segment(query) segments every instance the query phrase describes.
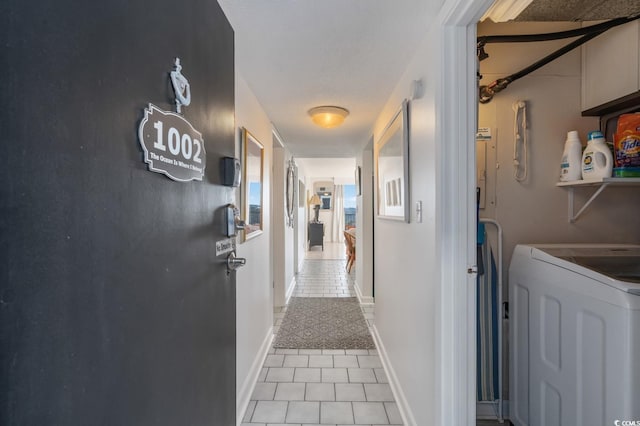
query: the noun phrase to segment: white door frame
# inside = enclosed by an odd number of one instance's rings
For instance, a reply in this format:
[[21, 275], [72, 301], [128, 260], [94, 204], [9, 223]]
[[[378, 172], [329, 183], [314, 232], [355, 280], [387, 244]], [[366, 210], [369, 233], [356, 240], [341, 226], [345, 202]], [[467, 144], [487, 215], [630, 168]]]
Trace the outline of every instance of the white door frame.
[[[270, 251], [272, 294], [272, 299], [273, 307], [282, 306], [283, 302], [283, 297], [277, 298], [276, 295], [281, 295], [285, 293], [286, 284], [284, 282], [285, 271], [282, 261], [284, 257], [285, 235], [286, 226], [283, 220], [284, 208], [282, 202], [285, 198], [283, 182], [283, 172], [281, 167], [285, 160], [285, 149], [283, 141], [276, 129], [272, 126], [272, 150], [271, 163], [267, 167], [271, 167], [270, 192], [270, 198], [271, 202], [270, 207], [271, 227], [270, 238], [271, 236]], [[276, 164], [278, 168], [276, 171]]]
[[438, 16], [438, 24], [441, 28], [440, 54], [439, 58], [441, 91], [437, 100], [439, 159], [438, 207], [441, 224], [439, 237], [441, 258], [441, 285], [438, 317], [440, 350], [437, 354], [439, 401], [436, 425], [475, 425], [476, 419], [476, 245], [476, 210], [475, 191], [476, 181], [475, 136], [477, 128], [476, 49], [476, 25], [479, 19], [492, 3], [492, 0], [447, 0]]

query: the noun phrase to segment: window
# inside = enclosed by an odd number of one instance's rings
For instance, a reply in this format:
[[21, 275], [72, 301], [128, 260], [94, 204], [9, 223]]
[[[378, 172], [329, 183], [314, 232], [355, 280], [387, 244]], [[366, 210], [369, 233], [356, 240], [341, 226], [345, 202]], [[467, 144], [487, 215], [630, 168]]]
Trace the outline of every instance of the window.
[[356, 226], [356, 185], [344, 185], [344, 206], [345, 224], [345, 228], [354, 227]]

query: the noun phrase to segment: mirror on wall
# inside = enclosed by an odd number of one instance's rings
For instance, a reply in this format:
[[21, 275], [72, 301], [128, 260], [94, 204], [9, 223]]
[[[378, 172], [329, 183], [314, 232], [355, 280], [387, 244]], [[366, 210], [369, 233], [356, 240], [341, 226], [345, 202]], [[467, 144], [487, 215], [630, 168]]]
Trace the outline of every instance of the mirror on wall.
[[285, 186], [286, 188], [286, 213], [285, 211], [287, 226], [293, 228], [294, 226], [295, 216], [294, 212], [296, 212], [294, 208], [296, 203], [295, 197], [296, 185], [296, 165], [292, 157], [288, 162]]
[[325, 181], [321, 182], [314, 182], [314, 191], [320, 199], [320, 210], [331, 210], [333, 204], [332, 200], [333, 182], [331, 181]]
[[409, 173], [408, 150], [409, 146], [408, 135], [408, 103], [405, 99], [400, 110], [394, 117], [386, 128], [376, 146], [376, 162], [378, 217], [386, 219], [401, 220], [408, 223], [410, 218], [409, 203]]
[[244, 175], [242, 180], [243, 184], [242, 197], [243, 195], [243, 214], [245, 222], [244, 240], [248, 240], [261, 234], [263, 229], [263, 173], [264, 147], [247, 129], [243, 129], [243, 159]]

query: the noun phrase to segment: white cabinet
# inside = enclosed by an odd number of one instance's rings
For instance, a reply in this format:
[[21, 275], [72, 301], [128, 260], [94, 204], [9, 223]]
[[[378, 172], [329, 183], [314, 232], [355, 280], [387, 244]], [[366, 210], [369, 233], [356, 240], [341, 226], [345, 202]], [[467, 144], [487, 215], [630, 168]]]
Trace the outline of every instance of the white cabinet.
[[[640, 22], [638, 20], [613, 28], [582, 45], [582, 111], [593, 108], [640, 90]], [[585, 23], [586, 27], [594, 23]]]

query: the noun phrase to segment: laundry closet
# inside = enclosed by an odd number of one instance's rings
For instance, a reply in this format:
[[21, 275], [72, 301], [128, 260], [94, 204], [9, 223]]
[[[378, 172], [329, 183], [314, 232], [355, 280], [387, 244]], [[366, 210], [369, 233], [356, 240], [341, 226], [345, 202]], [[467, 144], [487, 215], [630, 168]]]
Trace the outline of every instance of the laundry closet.
[[[476, 143], [478, 174], [478, 217], [499, 224], [502, 234], [502, 260], [498, 255], [498, 233], [493, 223], [487, 223], [479, 232], [479, 262], [484, 259], [480, 279], [487, 287], [482, 290], [479, 282], [478, 375], [478, 418], [509, 418], [509, 326], [509, 267], [515, 247], [519, 244], [589, 243], [640, 244], [640, 179], [632, 178], [622, 184], [614, 183], [601, 190], [601, 185], [559, 185], [561, 159], [568, 132], [577, 130], [582, 146], [586, 145], [589, 132], [601, 130], [611, 142], [611, 118], [622, 112], [640, 111], [640, 79], [639, 56], [640, 24], [637, 20], [609, 30], [512, 83], [478, 107], [478, 138]], [[575, 38], [539, 42], [486, 44], [482, 52], [489, 56], [479, 62], [480, 85], [490, 86], [493, 82], [518, 72], [573, 41]], [[486, 20], [477, 25], [478, 36], [553, 33], [586, 27], [597, 22], [520, 22], [496, 23]], [[500, 292], [497, 283], [499, 274], [502, 279], [501, 296], [492, 300], [492, 292]]]

